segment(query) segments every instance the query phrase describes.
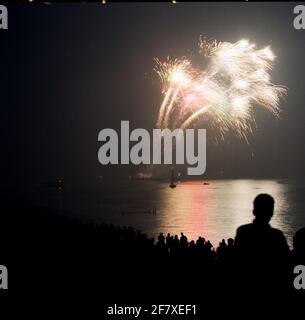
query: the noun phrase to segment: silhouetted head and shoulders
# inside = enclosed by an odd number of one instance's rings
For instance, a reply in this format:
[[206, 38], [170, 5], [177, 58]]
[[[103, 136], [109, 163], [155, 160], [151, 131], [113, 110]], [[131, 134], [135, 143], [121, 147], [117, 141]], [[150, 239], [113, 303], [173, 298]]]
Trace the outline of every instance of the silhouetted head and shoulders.
[[241, 252], [245, 255], [250, 255], [255, 259], [257, 255], [272, 259], [276, 256], [279, 257], [288, 255], [289, 249], [284, 234], [279, 230], [271, 227], [269, 223], [273, 215], [274, 209], [274, 198], [267, 194], [260, 194], [254, 199], [253, 206], [253, 213], [255, 217], [252, 223], [240, 226], [236, 231], [235, 246], [236, 250]]

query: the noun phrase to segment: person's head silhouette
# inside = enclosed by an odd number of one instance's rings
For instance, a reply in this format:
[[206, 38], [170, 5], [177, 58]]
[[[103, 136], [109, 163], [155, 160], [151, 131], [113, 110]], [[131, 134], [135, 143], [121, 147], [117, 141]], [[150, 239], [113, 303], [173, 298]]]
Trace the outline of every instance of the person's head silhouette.
[[262, 223], [269, 223], [273, 215], [274, 205], [274, 198], [267, 194], [260, 194], [254, 199], [253, 206], [254, 204], [253, 213], [256, 218], [256, 221]]

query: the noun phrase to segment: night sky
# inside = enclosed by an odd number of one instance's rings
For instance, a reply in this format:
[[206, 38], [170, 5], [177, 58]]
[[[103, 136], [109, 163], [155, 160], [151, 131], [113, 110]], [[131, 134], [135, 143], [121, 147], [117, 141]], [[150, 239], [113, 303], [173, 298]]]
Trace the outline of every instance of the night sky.
[[201, 3], [173, 5], [169, 3], [139, 4], [95, 4], [9, 5], [9, 30], [0, 30], [1, 63], [1, 154], [3, 185], [8, 186], [33, 184], [59, 177], [69, 180], [86, 180], [101, 174], [113, 178], [128, 174], [137, 169], [131, 166], [101, 167], [96, 156], [100, 145], [97, 140], [98, 132], [104, 128], [119, 128], [121, 120], [129, 120], [133, 128], [139, 127], [149, 129], [154, 127], [161, 99], [160, 83], [153, 69], [153, 58], [192, 56], [196, 54], [199, 35], [204, 35], [212, 39], [234, 42], [244, 38], [262, 47], [270, 44], [277, 57], [273, 74], [273, 83], [288, 86], [288, 95], [281, 105], [283, 111], [278, 121], [265, 111], [257, 113], [257, 128], [249, 140], [249, 145], [230, 135], [224, 143], [215, 145], [212, 138], [213, 132], [208, 130], [207, 170], [205, 177], [212, 178], [299, 178], [305, 177], [305, 96], [304, 92], [305, 76], [305, 30], [295, 30], [293, 26], [293, 4], [278, 3]]

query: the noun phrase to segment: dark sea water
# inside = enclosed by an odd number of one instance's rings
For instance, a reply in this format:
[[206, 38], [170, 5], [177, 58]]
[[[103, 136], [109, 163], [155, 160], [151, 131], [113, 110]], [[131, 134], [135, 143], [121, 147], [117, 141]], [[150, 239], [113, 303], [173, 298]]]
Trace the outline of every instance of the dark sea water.
[[[252, 213], [252, 203], [255, 196], [260, 193], [270, 193], [275, 199], [275, 213], [270, 225], [283, 230], [291, 247], [293, 234], [300, 228], [305, 226], [305, 182], [266, 180], [215, 180], [209, 181], [209, 186], [197, 181], [179, 183], [175, 189], [169, 188], [168, 183], [153, 181], [134, 180], [114, 184], [110, 184], [103, 181], [93, 187], [79, 188], [66, 188], [60, 192], [53, 190], [40, 190], [31, 195], [33, 201], [38, 204], [53, 208], [57, 210], [62, 210], [72, 217], [124, 226], [131, 226], [144, 232], [151, 236], [156, 237], [160, 232], [178, 234], [182, 232], [191, 240], [203, 236], [217, 246], [220, 240], [235, 236], [236, 229], [239, 225], [251, 222], [253, 218]], [[157, 215], [151, 214], [155, 206]]]

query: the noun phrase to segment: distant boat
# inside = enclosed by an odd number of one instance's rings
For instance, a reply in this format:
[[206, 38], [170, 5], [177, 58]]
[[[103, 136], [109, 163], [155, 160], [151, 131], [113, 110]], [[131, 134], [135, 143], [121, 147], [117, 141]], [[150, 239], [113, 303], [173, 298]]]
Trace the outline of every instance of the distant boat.
[[172, 170], [171, 173], [171, 184], [168, 186], [171, 188], [176, 188], [176, 184], [174, 182], [174, 170]]
[[203, 185], [209, 185], [211, 183], [205, 182], [203, 182]]

